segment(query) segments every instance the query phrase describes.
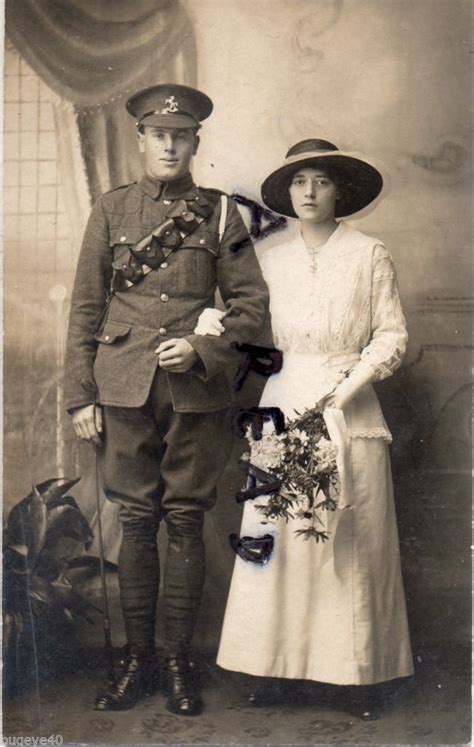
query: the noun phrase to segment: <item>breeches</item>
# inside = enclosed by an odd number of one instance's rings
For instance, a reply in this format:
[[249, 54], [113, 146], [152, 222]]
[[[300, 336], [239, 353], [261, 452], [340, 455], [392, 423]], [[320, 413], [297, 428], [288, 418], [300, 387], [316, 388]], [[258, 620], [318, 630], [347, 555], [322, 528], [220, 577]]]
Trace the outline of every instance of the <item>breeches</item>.
[[174, 413], [166, 375], [159, 369], [155, 378], [149, 399], [143, 408], [128, 408], [104, 407], [105, 444], [102, 451], [104, 486], [107, 497], [120, 505], [120, 517], [123, 527], [123, 537], [119, 560], [119, 579], [127, 639], [131, 647], [140, 653], [154, 648], [155, 614], [160, 572], [157, 545], [157, 531], [162, 518], [166, 523], [169, 541], [164, 571], [164, 612], [165, 646], [169, 653], [176, 653], [189, 647], [199, 607], [204, 580], [205, 560], [202, 532], [204, 512], [214, 505], [216, 498], [216, 485], [230, 456], [233, 440], [229, 410], [207, 413]]

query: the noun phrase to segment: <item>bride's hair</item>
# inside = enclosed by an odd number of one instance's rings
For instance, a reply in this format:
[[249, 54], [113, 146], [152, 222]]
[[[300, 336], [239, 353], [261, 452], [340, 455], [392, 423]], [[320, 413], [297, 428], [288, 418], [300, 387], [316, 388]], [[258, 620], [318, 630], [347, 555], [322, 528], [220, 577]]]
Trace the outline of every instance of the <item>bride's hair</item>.
[[[344, 171], [340, 172], [336, 166], [319, 165], [317, 166], [308, 164], [307, 168], [317, 168], [317, 170], [321, 172], [336, 185], [339, 195], [339, 199], [342, 199], [345, 193], [345, 189], [348, 182], [347, 175]], [[298, 171], [300, 169], [305, 167], [301, 164], [299, 164], [299, 169], [296, 167], [294, 173], [289, 182], [288, 189], [291, 185], [293, 177]]]

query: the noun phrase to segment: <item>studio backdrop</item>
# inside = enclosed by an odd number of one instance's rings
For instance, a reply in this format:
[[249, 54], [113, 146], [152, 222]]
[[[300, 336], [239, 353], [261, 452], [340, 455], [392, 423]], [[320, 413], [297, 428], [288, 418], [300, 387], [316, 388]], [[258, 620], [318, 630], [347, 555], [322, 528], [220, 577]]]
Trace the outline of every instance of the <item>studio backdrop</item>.
[[[123, 106], [131, 93], [152, 84], [171, 81], [199, 87], [213, 99], [216, 109], [205, 126], [194, 172], [196, 181], [259, 202], [259, 185], [295, 141], [317, 136], [377, 158], [387, 176], [387, 186], [375, 212], [368, 210], [350, 222], [356, 227], [383, 240], [395, 258], [410, 336], [408, 359], [394, 378], [377, 386], [394, 439], [392, 454], [403, 566], [414, 646], [440, 642], [467, 643], [470, 639], [470, 312], [470, 179], [471, 175], [470, 120], [465, 111], [470, 95], [468, 47], [469, 3], [462, 0], [258, 0], [226, 0], [225, 5], [217, 0], [117, 0], [111, 4], [95, 0], [6, 0], [5, 127], [5, 380], [4, 503], [6, 512], [36, 483], [56, 475], [83, 476], [74, 494], [94, 522], [91, 448], [77, 443], [63, 405], [62, 367], [69, 301], [82, 232], [92, 203], [102, 192], [137, 179], [140, 173], [134, 122]], [[201, 645], [216, 647], [233, 560], [227, 537], [239, 527], [240, 511], [232, 496], [243, 485], [236, 459], [244, 446], [236, 440], [234, 456], [221, 482], [218, 506], [207, 518], [208, 577], [199, 635]], [[114, 512], [104, 506], [109, 557], [116, 555], [118, 526]], [[240, 394], [240, 402], [256, 404], [263, 381], [254, 374]], [[100, 628], [77, 630], [86, 643], [100, 643]], [[255, 241], [259, 256], [275, 238]], [[121, 634], [119, 619], [113, 615], [119, 643]], [[250, 223], [249, 210], [242, 208], [244, 219]]]

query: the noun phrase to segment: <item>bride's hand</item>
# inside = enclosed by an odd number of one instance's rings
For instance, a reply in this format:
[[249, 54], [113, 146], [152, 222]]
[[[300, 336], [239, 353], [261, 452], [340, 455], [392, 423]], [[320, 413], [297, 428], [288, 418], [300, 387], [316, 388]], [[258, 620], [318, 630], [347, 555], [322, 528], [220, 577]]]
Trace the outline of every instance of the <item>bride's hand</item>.
[[194, 333], [200, 335], [220, 336], [225, 332], [225, 328], [221, 322], [226, 313], [226, 312], [213, 308], [206, 308], [200, 315]]
[[371, 367], [360, 364], [347, 374], [343, 378], [333, 391], [323, 398], [319, 404], [321, 411], [328, 407], [344, 410], [347, 406], [373, 379], [373, 373]]
[[321, 411], [323, 411], [327, 408], [343, 409], [349, 403], [349, 398], [343, 396], [336, 391], [328, 395], [321, 400], [319, 404]]

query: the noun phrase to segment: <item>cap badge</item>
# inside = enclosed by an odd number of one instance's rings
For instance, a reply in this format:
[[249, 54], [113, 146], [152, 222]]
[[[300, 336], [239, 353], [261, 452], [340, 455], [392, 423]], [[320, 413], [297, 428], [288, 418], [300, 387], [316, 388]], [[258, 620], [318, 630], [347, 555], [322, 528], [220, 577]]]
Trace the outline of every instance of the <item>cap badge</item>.
[[168, 113], [174, 113], [178, 111], [178, 103], [173, 95], [172, 95], [164, 101], [167, 105], [168, 106], [161, 110], [161, 114]]

